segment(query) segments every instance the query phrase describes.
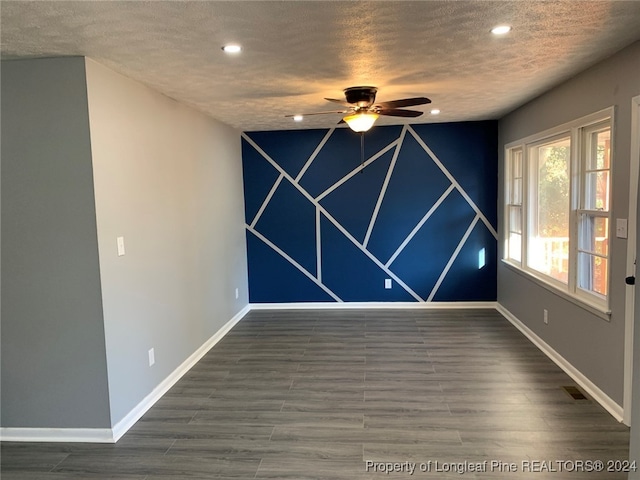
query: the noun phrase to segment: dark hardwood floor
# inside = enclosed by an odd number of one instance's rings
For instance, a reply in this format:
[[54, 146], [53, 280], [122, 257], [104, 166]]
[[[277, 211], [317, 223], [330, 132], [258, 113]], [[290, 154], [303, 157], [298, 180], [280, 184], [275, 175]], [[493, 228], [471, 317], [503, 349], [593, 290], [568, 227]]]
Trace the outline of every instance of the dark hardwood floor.
[[312, 311], [252, 311], [186, 375], [115, 445], [2, 443], [2, 480], [107, 479], [336, 479], [407, 478], [518, 479], [627, 479], [627, 473], [593, 472], [597, 465], [574, 462], [627, 460], [629, 432], [593, 400], [574, 400], [562, 387], [576, 384], [499, 314], [492, 310], [316, 310]]

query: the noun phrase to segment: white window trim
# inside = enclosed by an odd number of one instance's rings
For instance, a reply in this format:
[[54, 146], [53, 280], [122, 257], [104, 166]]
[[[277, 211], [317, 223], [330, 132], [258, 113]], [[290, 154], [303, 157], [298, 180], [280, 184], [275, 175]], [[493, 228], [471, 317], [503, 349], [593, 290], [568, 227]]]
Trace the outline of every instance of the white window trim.
[[551, 284], [544, 279], [535, 275], [534, 273], [524, 270], [518, 265], [505, 259], [501, 259], [501, 262], [510, 269], [516, 273], [524, 277], [554, 294], [580, 307], [594, 315], [608, 321], [611, 319], [611, 311], [605, 310], [599, 305], [589, 303], [588, 299], [581, 298], [574, 295], [567, 291], [564, 291]]
[[[582, 151], [584, 147], [580, 138], [580, 131], [606, 121], [610, 121], [611, 133], [611, 153], [610, 182], [613, 182], [615, 165], [615, 144], [614, 140], [615, 122], [615, 107], [610, 107], [594, 113], [509, 143], [504, 146], [505, 174], [503, 185], [504, 198], [503, 203], [503, 211], [504, 227], [502, 232], [504, 249], [502, 263], [548, 290], [602, 318], [609, 321], [610, 315], [612, 251], [609, 247], [607, 270], [609, 282], [608, 294], [603, 302], [598, 300], [599, 295], [577, 288], [576, 272], [578, 247], [577, 243], [578, 227], [578, 214], [581, 209], [580, 198], [582, 186]], [[530, 193], [529, 188], [530, 169], [529, 148], [549, 141], [567, 134], [571, 139], [570, 213], [569, 254], [569, 277], [567, 285], [527, 266], [528, 252], [527, 241], [530, 227], [529, 210]], [[508, 258], [509, 246], [509, 185], [511, 178], [510, 172], [511, 166], [510, 152], [521, 148], [523, 157], [522, 214], [521, 263]], [[609, 201], [609, 239], [616, 238], [613, 223], [613, 197]], [[614, 190], [611, 184], [610, 190]]]
[[[530, 266], [528, 241], [530, 232], [534, 229], [534, 220], [528, 213], [535, 208], [536, 213], [533, 217], [537, 216], [537, 210], [538, 196], [536, 191], [530, 191], [530, 187], [533, 183], [531, 179], [537, 179], [538, 172], [536, 167], [530, 160], [530, 153], [532, 150], [568, 137], [571, 143], [572, 137], [572, 132], [563, 130], [554, 135], [529, 143], [523, 145], [525, 151], [523, 159], [524, 165], [523, 172], [526, 172], [522, 182], [526, 185], [526, 197], [523, 197], [523, 231], [522, 242], [523, 260], [521, 267], [559, 289], [569, 292], [571, 287], [571, 279], [566, 283], [556, 279]], [[571, 262], [571, 241], [574, 237], [571, 227], [572, 223], [572, 219], [571, 215], [573, 204], [570, 197], [569, 236], [569, 262]], [[573, 163], [574, 165], [573, 150], [571, 150], [571, 156], [569, 160], [570, 166], [570, 171], [574, 172]], [[569, 191], [573, 193], [573, 182], [574, 178], [572, 174], [570, 181]]]
[[[506, 161], [505, 176], [504, 205], [504, 215], [506, 228], [503, 233], [503, 241], [505, 258], [514, 265], [521, 266], [522, 260], [522, 254], [523, 236], [525, 232], [524, 223], [525, 219], [523, 211], [523, 199], [526, 191], [524, 168], [525, 168], [523, 146], [517, 146], [506, 151], [505, 157]], [[520, 251], [520, 260], [511, 257], [512, 251], [510, 241], [510, 237], [512, 232], [511, 219], [511, 207], [515, 207], [520, 209], [520, 236], [521, 240]], [[512, 172], [514, 168], [511, 159], [511, 150], [520, 152], [520, 177], [521, 181], [520, 190], [520, 203], [512, 203], [512, 181], [513, 177]]]

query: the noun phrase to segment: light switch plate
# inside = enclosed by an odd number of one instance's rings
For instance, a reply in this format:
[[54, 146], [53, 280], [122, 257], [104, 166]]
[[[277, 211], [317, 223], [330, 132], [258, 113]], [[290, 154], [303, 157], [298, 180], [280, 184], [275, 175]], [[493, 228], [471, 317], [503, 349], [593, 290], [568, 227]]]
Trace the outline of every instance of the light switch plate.
[[392, 287], [392, 279], [385, 279], [385, 284], [384, 282], [385, 288], [386, 289], [391, 289]]
[[628, 236], [627, 227], [628, 229], [628, 224], [627, 219], [623, 219], [620, 218], [616, 219], [616, 237], [626, 239]]
[[118, 237], [117, 238], [117, 246], [118, 256], [124, 256], [125, 254], [125, 252], [124, 237], [122, 236]]

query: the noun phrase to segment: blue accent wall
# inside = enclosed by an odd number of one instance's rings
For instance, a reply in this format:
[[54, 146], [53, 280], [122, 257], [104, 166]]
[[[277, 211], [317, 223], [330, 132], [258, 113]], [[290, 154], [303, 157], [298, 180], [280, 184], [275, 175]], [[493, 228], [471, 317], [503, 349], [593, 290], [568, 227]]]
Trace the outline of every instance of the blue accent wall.
[[[360, 137], [348, 129], [253, 132], [243, 134], [242, 147], [249, 278], [249, 300], [253, 303], [310, 302], [360, 302], [495, 301], [497, 257], [497, 121], [473, 122], [376, 127], [365, 134], [365, 166], [361, 168]], [[392, 279], [392, 289], [385, 289], [385, 279]]]

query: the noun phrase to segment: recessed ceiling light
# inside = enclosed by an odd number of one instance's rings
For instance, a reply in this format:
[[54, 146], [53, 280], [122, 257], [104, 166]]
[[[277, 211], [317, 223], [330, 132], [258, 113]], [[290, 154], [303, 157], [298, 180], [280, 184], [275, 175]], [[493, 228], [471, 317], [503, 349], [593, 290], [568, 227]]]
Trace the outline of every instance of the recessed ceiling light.
[[440, 114], [440, 109], [433, 109], [429, 112], [433, 115], [437, 115]]
[[503, 35], [511, 31], [511, 26], [507, 25], [499, 25], [491, 29], [491, 33], [492, 33], [496, 35]]
[[230, 44], [222, 47], [222, 50], [226, 53], [234, 54], [235, 53], [240, 53], [242, 49], [243, 48], [239, 45], [235, 44]]
[[297, 122], [301, 122], [303, 119], [303, 115], [294, 115], [293, 118], [293, 120]]

